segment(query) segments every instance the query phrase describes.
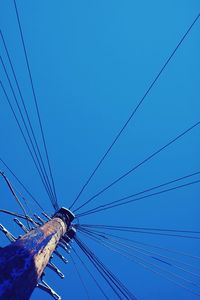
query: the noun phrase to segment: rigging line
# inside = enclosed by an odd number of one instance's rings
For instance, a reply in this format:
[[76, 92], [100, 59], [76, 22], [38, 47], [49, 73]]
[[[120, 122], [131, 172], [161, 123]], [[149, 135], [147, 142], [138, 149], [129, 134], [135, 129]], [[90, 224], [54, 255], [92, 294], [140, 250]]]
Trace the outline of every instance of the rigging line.
[[[125, 287], [122, 283], [102, 262], [86, 245], [86, 244], [82, 242], [82, 243], [87, 250], [93, 258], [95, 261], [105, 273], [108, 277], [122, 294], [126, 297], [124, 298], [130, 299], [127, 297], [131, 297], [129, 298], [136, 300], [135, 296]], [[120, 299], [122, 299], [121, 296]], [[126, 293], [127, 295], [124, 294]]]
[[[50, 192], [52, 195], [52, 197], [54, 197], [52, 192], [51, 187], [48, 176], [44, 167], [44, 165], [42, 165], [38, 157], [35, 147], [33, 143], [33, 141], [30, 135], [30, 133], [25, 120], [22, 112], [13, 87], [9, 76], [5, 65], [1, 56], [0, 55], [0, 60], [3, 67], [4, 72], [5, 72], [7, 80], [8, 80], [10, 88], [12, 92], [12, 94], [14, 98], [19, 112], [22, 119], [22, 122], [24, 126], [30, 142], [38, 164], [43, 177], [45, 182], [48, 187]], [[41, 167], [43, 166], [43, 168]]]
[[[193, 274], [191, 275], [198, 276], [199, 278], [199, 274], [196, 274], [185, 269], [174, 264], [167, 262], [166, 261], [162, 259], [162, 260], [150, 255], [151, 254], [146, 254], [141, 252], [143, 251], [135, 250], [133, 251], [140, 253], [138, 254], [143, 255], [152, 259], [158, 260], [160, 262], [165, 263], [170, 266], [181, 270], [186, 273]], [[200, 285], [196, 284], [196, 282], [194, 282], [182, 276], [178, 276], [178, 277], [187, 282], [199, 288], [200, 288]], [[129, 254], [127, 250], [122, 249], [121, 247], [116, 247], [114, 244], [113, 246], [114, 248], [119, 250], [120, 251], [124, 252], [131, 256], [135, 256], [133, 254]], [[174, 272], [170, 272], [172, 271], [168, 272], [174, 275], [172, 276], [176, 276], [178, 275]]]
[[[195, 239], [199, 240], [200, 238], [200, 237], [196, 236], [191, 236], [176, 234], [162, 233], [158, 232], [160, 233], [153, 231], [155, 232], [145, 231], [137, 230], [121, 229], [119, 228], [111, 229], [104, 227], [104, 231], [105, 229], [118, 231], [123, 232], [140, 233], [156, 235], [167, 236], [177, 237], [186, 238]], [[80, 226], [77, 228], [81, 229], [80, 228], [88, 231], [88, 229], [83, 228], [85, 227]], [[93, 229], [92, 231], [97, 233], [101, 233], [100, 231], [96, 230]], [[91, 232], [91, 229], [90, 230]]]
[[141, 200], [154, 196], [163, 194], [164, 193], [168, 192], [182, 188], [196, 184], [200, 183], [200, 180], [196, 180], [198, 181], [193, 181], [186, 184], [185, 184], [168, 189], [158, 192], [154, 193], [144, 196], [138, 198], [123, 202], [123, 203], [116, 204], [109, 207], [104, 208], [96, 210], [86, 214], [87, 213], [80, 214], [75, 216], [78, 218], [91, 214], [95, 213], [109, 209], [123, 205], [127, 204]]
[[[24, 118], [15, 93], [10, 79], [4, 63], [1, 56], [0, 55], [0, 60], [7, 78], [10, 87], [14, 98], [18, 108], [21, 118], [29, 139], [32, 147], [41, 172], [44, 180], [46, 182], [46, 186], [48, 186], [49, 192], [49, 194], [52, 194], [52, 200], [54, 196], [53, 195], [47, 174], [45, 175], [45, 168], [43, 172], [43, 170], [41, 166], [41, 164], [38, 158], [38, 156], [36, 152], [35, 148], [33, 144], [33, 142], [28, 129]], [[5, 91], [5, 88], [4, 89]]]
[[[117, 228], [115, 229], [111, 229], [112, 230], [124, 232], [125, 230], [125, 232], [138, 233], [154, 235], [164, 236], [177, 237], [193, 239], [195, 239], [199, 240], [200, 238], [199, 236], [194, 236], [186, 235], [165, 233], [158, 232], [152, 231], [154, 232], [149, 231], [145, 231], [139, 230], [138, 229], [134, 230], [124, 229]], [[106, 228], [103, 229], [109, 229], [109, 228], [104, 227]], [[95, 231], [94, 229], [93, 231]], [[97, 230], [96, 232], [98, 232]]]
[[21, 197], [21, 200], [22, 198], [26, 207], [29, 212], [29, 213], [32, 217], [34, 215], [32, 210], [30, 206], [29, 205], [28, 201], [27, 200], [19, 190], [18, 191], [14, 185], [13, 184], [13, 189], [14, 187], [15, 193], [19, 196], [17, 197]]
[[[48, 190], [48, 187], [46, 186], [39, 168], [38, 167], [35, 159], [29, 145], [24, 133], [21, 126], [19, 122], [16, 114], [12, 106], [11, 102], [5, 89], [2, 82], [0, 80], [0, 85], [3, 91], [5, 98], [7, 101], [9, 105], [14, 117], [17, 124], [22, 135], [29, 152], [31, 156], [37, 170], [44, 186], [48, 195], [51, 201], [51, 195]], [[53, 199], [52, 200], [53, 202]]]
[[1, 175], [8, 186], [11, 192], [18, 204], [21, 208], [24, 214], [24, 215], [27, 219], [27, 225], [29, 229], [31, 229], [28, 221], [28, 217], [29, 217], [23, 205], [17, 196], [10, 182], [3, 172], [0, 171], [0, 175]]
[[45, 151], [47, 162], [51, 179], [54, 193], [56, 200], [55, 210], [59, 208], [58, 203], [55, 186], [54, 180], [52, 172], [52, 168], [51, 168], [49, 156], [48, 152], [42, 123], [39, 108], [38, 103], [34, 86], [33, 81], [31, 70], [28, 57], [24, 39], [23, 32], [17, 7], [16, 0], [14, 0], [15, 12], [16, 12], [17, 20], [19, 28], [20, 34], [24, 52], [26, 63], [30, 81], [35, 105], [39, 123], [41, 134]]
[[136, 227], [130, 226], [132, 227], [127, 226], [123, 226], [107, 225], [102, 225], [86, 224], [82, 224], [80, 225], [78, 224], [75, 226], [80, 227], [98, 228], [102, 229], [100, 228], [112, 229], [110, 230], [118, 228], [127, 229], [131, 229], [135, 230], [140, 229], [144, 230], [161, 231], [161, 232], [164, 231], [170, 232], [187, 233], [196, 234], [200, 234], [200, 231], [186, 230], [167, 229], [160, 228], [142, 227]]
[[36, 167], [41, 179], [49, 197], [51, 200], [51, 197], [46, 186], [45, 187], [45, 182], [44, 182], [41, 174], [34, 157], [30, 148], [27, 141], [20, 124], [15, 113], [11, 103], [6, 92], [4, 87], [1, 81], [0, 80], [0, 84], [3, 91], [6, 99], [11, 109], [18, 126], [21, 133], [28, 149], [31, 156]]
[[17, 181], [23, 188], [26, 192], [31, 198], [38, 206], [44, 213], [45, 210], [44, 209], [36, 199], [25, 186], [22, 182], [20, 179], [19, 181], [19, 179], [8, 166], [2, 158], [0, 158], [0, 160], [2, 163], [9, 171]]
[[[173, 251], [173, 250], [161, 247], [156, 246], [154, 245], [141, 242], [120, 237], [112, 234], [108, 234], [104, 232], [97, 231], [80, 228], [78, 230], [82, 231], [86, 233], [90, 233], [99, 237], [103, 239], [110, 239], [110, 237], [118, 238], [116, 239], [130, 242], [134, 244], [140, 244], [144, 246], [152, 247], [164, 251], [162, 250], [166, 251], [181, 255], [191, 257], [199, 260], [200, 257], [194, 256], [192, 256], [188, 254], [177, 251]], [[181, 263], [193, 268], [196, 268], [196, 266], [195, 266], [181, 262]], [[128, 244], [127, 244], [127, 245], [131, 246]], [[197, 269], [199, 269], [198, 266]], [[157, 255], [159, 255], [158, 253]]]
[[[119, 254], [123, 255], [123, 251], [124, 252], [129, 255], [128, 256], [132, 257], [136, 257], [142, 260], [146, 261], [146, 259], [142, 258], [139, 257], [133, 254], [131, 254], [126, 250], [122, 249], [120, 246], [116, 246], [114, 243], [99, 239], [88, 233], [87, 234], [90, 238], [94, 240], [98, 243], [115, 251], [114, 249], [116, 249]], [[167, 273], [169, 273], [176, 277], [181, 279], [199, 288], [200, 286], [194, 282], [173, 272], [165, 270], [164, 271]], [[153, 259], [155, 259], [156, 258], [148, 254], [141, 253], [141, 251], [135, 250], [134, 251], [138, 252], [142, 255], [149, 257]], [[171, 266], [175, 266], [173, 264], [169, 263], [166, 262], [162, 260], [161, 262], [165, 263]], [[161, 268], [154, 264], [152, 265], [154, 265], [158, 268]], [[182, 268], [182, 271], [183, 269], [186, 273], [186, 270]], [[111, 244], [113, 246], [107, 246]], [[147, 262], [150, 264], [153, 264], [149, 262]], [[160, 269], [164, 270], [162, 268]]]
[[[24, 220], [27, 220], [27, 217], [24, 217], [23, 215], [12, 212], [7, 210], [1, 209], [0, 208], [0, 213], [4, 213], [12, 216], [15, 216]], [[28, 218], [29, 220], [29, 217]]]
[[117, 231], [125, 231], [135, 233], [149, 234], [152, 235], [166, 236], [175, 237], [179, 237], [184, 238], [195, 239], [199, 240], [200, 238], [199, 236], [194, 236], [184, 235], [176, 234], [164, 233], [158, 232], [152, 231], [154, 232], [148, 231], [136, 230], [128, 230], [118, 229], [114, 229]]
[[[103, 241], [102, 237], [98, 237], [93, 234], [92, 234], [85, 232], [85, 234], [86, 234], [91, 238], [102, 245], [106, 246], [106, 244], [111, 250], [114, 249], [112, 248], [120, 250], [118, 251], [121, 255], [124, 252], [131, 256], [135, 256], [131, 253], [129, 253], [130, 249], [140, 254], [141, 255], [149, 257], [154, 260], [157, 260], [170, 266], [180, 270], [188, 274], [198, 277], [200, 276], [199, 274], [195, 273], [184, 268], [179, 266], [181, 264], [185, 264], [181, 262], [176, 260], [177, 259], [170, 258], [151, 251], [146, 250], [139, 247], [133, 246], [132, 248], [131, 246], [109, 238], [105, 238]], [[165, 259], [169, 260], [174, 261], [179, 264], [179, 265], [166, 261]], [[123, 248], [124, 245], [124, 248], [128, 248], [128, 250], [124, 249]], [[192, 284], [196, 285], [193, 281]], [[200, 286], [198, 285], [197, 285], [198, 289]], [[111, 248], [108, 246], [109, 245], [111, 245]], [[157, 258], [160, 257], [161, 257], [161, 259]], [[102, 241], [102, 243], [99, 242]], [[192, 282], [190, 281], [189, 281], [190, 283]], [[117, 243], [117, 247], [116, 245]], [[164, 257], [164, 261], [163, 259]]]
[[[118, 253], [120, 252], [115, 249], [112, 249], [114, 248], [107, 245], [103, 244], [103, 246], [116, 253], [116, 252], [121, 255], [126, 257], [126, 260], [128, 258], [130, 260], [135, 262], [135, 259], [130, 259], [130, 257], [124, 254], [120, 253]], [[100, 244], [102, 245], [101, 242]]]
[[17, 88], [19, 93], [24, 110], [27, 118], [28, 122], [33, 138], [34, 142], [35, 142], [36, 148], [38, 152], [43, 169], [49, 183], [49, 180], [44, 163], [43, 159], [42, 158], [41, 152], [39, 148], [37, 140], [31, 122], [28, 111], [27, 110], [23, 95], [22, 94], [19, 84], [13, 64], [9, 53], [8, 48], [6, 44], [5, 39], [1, 30], [0, 31], [0, 35], [3, 42], [4, 47], [6, 52], [9, 63], [14, 77]]
[[[107, 268], [99, 258], [99, 257], [92, 252], [86, 245], [87, 244], [84, 244], [87, 248], [90, 253], [92, 253], [92, 254], [96, 261], [100, 264], [103, 269], [104, 270], [110, 275], [119, 286], [117, 286], [117, 288], [121, 287], [122, 290], [124, 290], [131, 299], [135, 299], [135, 297], [118, 278]], [[122, 291], [121, 291], [123, 294], [125, 294]]]
[[105, 298], [105, 299], [109, 300], [109, 299], [106, 295], [96, 279], [91, 272], [80, 256], [79, 256], [77, 252], [74, 248], [73, 246], [72, 249], [77, 257], [78, 257], [79, 260], [85, 269], [89, 274], [93, 280], [95, 284], [98, 288], [102, 294]]
[[[121, 243], [115, 239], [111, 239], [110, 237], [104, 236], [88, 230], [78, 229], [82, 232], [89, 235], [95, 236], [95, 235], [99, 237], [97, 238], [104, 240], [105, 242], [105, 239], [111, 241], [111, 243], [115, 243], [123, 245], [127, 248], [134, 250], [134, 249], [133, 248], [139, 249], [140, 250], [139, 253], [143, 255], [147, 255], [145, 252], [145, 254], [140, 251], [146, 252], [152, 254], [147, 256], [149, 256], [153, 259], [159, 260], [155, 255], [168, 260], [178, 263], [178, 266], [177, 264], [173, 264], [174, 267], [192, 275], [195, 276], [199, 277], [200, 275], [189, 270], [179, 266], [181, 264], [184, 266], [189, 267], [195, 269], [199, 269], [199, 268], [190, 264], [179, 261], [173, 258], [156, 253], [145, 249], [140, 247], [134, 246], [133, 247], [127, 244]], [[118, 238], [119, 240], [119, 237], [112, 235], [107, 234], [109, 235], [107, 236], [113, 236]], [[161, 260], [162, 263], [163, 262], [169, 264], [165, 261]], [[159, 248], [163, 250], [161, 247], [156, 247], [154, 248]], [[123, 240], [128, 240], [126, 239], [120, 238]], [[140, 244], [146, 245], [143, 243], [138, 243]], [[134, 242], [132, 239], [131, 242], [135, 243]], [[134, 251], [138, 252], [139, 251], [137, 250]], [[147, 245], [149, 246], [148, 243]], [[172, 252], [174, 251], [169, 251]], [[171, 263], [170, 264], [172, 267]], [[130, 242], [130, 240], [128, 241]], [[137, 243], [139, 242], [135, 242]], [[166, 250], [165, 248], [164, 250]], [[153, 254], [154, 256], [152, 256]]]
[[70, 257], [74, 266], [74, 268], [76, 271], [78, 277], [82, 285], [83, 289], [84, 290], [86, 295], [88, 299], [91, 299], [89, 292], [86, 286], [80, 273], [78, 269], [74, 259], [73, 258], [71, 254], [70, 253]]
[[[174, 250], [168, 248], [162, 247], [147, 243], [130, 239], [123, 237], [111, 234], [106, 233], [101, 231], [97, 231], [99, 232], [98, 235], [104, 238], [108, 236], [109, 238], [110, 236], [116, 238], [120, 240], [127, 241], [130, 243], [137, 244], [148, 247], [157, 249], [168, 252], [172, 253], [178, 255], [176, 254], [199, 260], [200, 258], [199, 256], [194, 256], [187, 253]], [[183, 263], [186, 265], [193, 268], [198, 269], [200, 268], [200, 267], [189, 264]], [[90, 229], [90, 230], [86, 229], [89, 231], [90, 231], [97, 235], [97, 233]], [[77, 229], [79, 230], [83, 230], [83, 229], [78, 227]]]
[[[150, 251], [145, 249], [141, 247], [133, 246], [127, 245], [123, 243], [121, 243], [117, 241], [117, 245], [118, 244], [124, 245], [124, 247], [132, 249], [132, 248], [137, 249], [140, 251], [147, 253], [149, 253], [150, 257], [154, 259], [158, 259], [159, 256], [163, 262], [163, 258], [168, 260], [169, 261], [175, 262], [174, 264], [173, 262], [173, 267], [177, 268], [177, 269], [181, 270], [186, 273], [190, 274], [197, 277], [200, 277], [200, 274], [198, 274], [194, 272], [184, 268], [181, 266], [180, 265], [186, 266], [193, 267], [193, 266], [186, 264], [185, 263], [173, 258], [167, 257], [169, 256], [158, 254], [160, 253]], [[114, 241], [116, 240], [112, 239], [110, 239]], [[156, 256], [158, 257], [153, 257]]]
[[[146, 263], [147, 264], [152, 265], [153, 267], [158, 269], [162, 271], [163, 272], [170, 274], [173, 277], [179, 278], [180, 279], [199, 288], [199, 285], [192, 281], [187, 279], [186, 278], [179, 275], [173, 272], [169, 271], [166, 270], [154, 263], [150, 262], [143, 258], [141, 258], [136, 255], [125, 254], [118, 249], [119, 248], [115, 246], [111, 247], [108, 246], [104, 243], [99, 242], [101, 241], [96, 241], [100, 244], [107, 248], [108, 248], [113, 251], [116, 252], [130, 260], [135, 262], [138, 263], [135, 259]], [[194, 292], [186, 286], [184, 285], [181, 287], [183, 287], [188, 290], [192, 293], [196, 295], [200, 296], [200, 294], [198, 294]], [[176, 281], [175, 281], [173, 282], [179, 285], [181, 285]], [[91, 237], [89, 237], [92, 239], [95, 239]], [[161, 276], [160, 272], [159, 273]], [[125, 250], [124, 252], [126, 252]], [[166, 278], [168, 278], [167, 276]]]
[[85, 254], [89, 260], [96, 269], [104, 279], [105, 281], [110, 287], [113, 291], [118, 297], [118, 298], [122, 300], [122, 299], [118, 293], [116, 289], [109, 280], [109, 277], [107, 275], [100, 267], [94, 259], [94, 258], [88, 251], [83, 244], [83, 242], [76, 238], [74, 238], [74, 239], [79, 247]]
[[153, 158], [157, 155], [162, 151], [178, 140], [184, 136], [189, 132], [195, 128], [200, 125], [200, 121], [199, 121], [193, 125], [183, 132], [171, 140], [166, 144], [154, 152], [141, 162], [119, 177], [107, 186], [101, 190], [99, 192], [89, 199], [76, 209], [73, 211], [75, 212], [81, 208], [82, 208], [100, 195], [102, 194], [111, 187], [126, 177], [131, 173]]
[[82, 243], [87, 250], [91, 255], [95, 261], [105, 273], [108, 277], [122, 294], [128, 299], [124, 293], [126, 293], [128, 297], [132, 298], [130, 299], [135, 299], [135, 297], [122, 283], [115, 275], [111, 272], [93, 252], [87, 247], [85, 243], [82, 242]]
[[[139, 253], [144, 252], [148, 253], [148, 256], [150, 253], [150, 257], [154, 259], [158, 259], [153, 256], [157, 256], [168, 260], [176, 263], [178, 264], [173, 264], [173, 267], [177, 268], [187, 273], [195, 276], [200, 277], [200, 274], [198, 274], [188, 270], [189, 269], [183, 269], [185, 268], [178, 266], [181, 265], [181, 264], [186, 266], [193, 267], [192, 265], [186, 264], [183, 262], [165, 255], [160, 254], [156, 252], [153, 252], [149, 250], [145, 249], [142, 247], [134, 246], [136, 245], [132, 246], [131, 245], [124, 242], [121, 242], [115, 239], [97, 234], [96, 235], [99, 237], [103, 240], [109, 240], [111, 243], [121, 245], [128, 249], [137, 249], [139, 250]], [[89, 230], [86, 231], [90, 232]], [[138, 250], [134, 250], [136, 251]], [[92, 232], [91, 233], [93, 234]], [[94, 234], [95, 235], [95, 232]]]
[[193, 27], [199, 18], [200, 14], [199, 13], [185, 33], [182, 37], [177, 45], [166, 61], [161, 69], [154, 79], [145, 93], [142, 97], [137, 105], [134, 109], [129, 117], [123, 126], [120, 130], [111, 144], [91, 174], [81, 189], [79, 193], [74, 201], [70, 207], [70, 210], [78, 200], [81, 195], [101, 165], [115, 144], [134, 116], [135, 114], [142, 104], [161, 75], [179, 48]]
[[84, 213], [90, 212], [100, 208], [103, 208], [111, 205], [114, 204], [121, 202], [132, 197], [138, 196], [147, 192], [160, 188], [173, 183], [189, 178], [200, 174], [199, 170], [198, 172], [193, 173], [179, 178], [177, 178], [168, 182], [152, 187], [136, 193], [119, 199], [108, 203], [106, 204], [101, 205], [87, 211], [83, 212]]

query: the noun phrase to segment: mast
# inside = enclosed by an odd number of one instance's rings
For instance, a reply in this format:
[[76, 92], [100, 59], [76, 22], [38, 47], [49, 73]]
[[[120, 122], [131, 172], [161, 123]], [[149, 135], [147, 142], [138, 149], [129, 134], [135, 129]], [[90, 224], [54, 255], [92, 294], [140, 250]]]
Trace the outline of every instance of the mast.
[[33, 229], [20, 238], [5, 247], [0, 249], [0, 300], [25, 300], [29, 299], [41, 276], [60, 240], [67, 233], [74, 218], [74, 215], [67, 208], [61, 208], [51, 219], [43, 225]]

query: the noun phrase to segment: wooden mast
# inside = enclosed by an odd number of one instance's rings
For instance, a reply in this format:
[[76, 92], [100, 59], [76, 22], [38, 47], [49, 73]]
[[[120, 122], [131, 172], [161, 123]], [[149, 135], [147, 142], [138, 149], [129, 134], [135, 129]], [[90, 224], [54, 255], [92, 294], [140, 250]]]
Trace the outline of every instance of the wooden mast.
[[0, 300], [25, 300], [29, 299], [31, 294], [36, 286], [42, 274], [44, 269], [48, 263], [52, 254], [61, 238], [67, 231], [74, 217], [72, 213], [66, 209], [61, 208], [52, 219], [43, 225], [32, 230], [14, 242], [0, 250]]

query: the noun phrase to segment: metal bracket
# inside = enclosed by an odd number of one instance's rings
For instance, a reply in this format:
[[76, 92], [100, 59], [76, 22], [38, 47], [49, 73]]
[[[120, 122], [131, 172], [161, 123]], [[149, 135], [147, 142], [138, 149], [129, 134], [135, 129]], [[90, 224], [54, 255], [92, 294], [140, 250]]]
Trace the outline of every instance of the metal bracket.
[[18, 239], [14, 237], [1, 223], [0, 225], [0, 231], [2, 231], [9, 240], [9, 241], [13, 242], [17, 240]]
[[48, 284], [43, 280], [42, 279], [40, 284], [39, 282], [37, 285], [38, 288], [46, 292], [51, 295], [54, 299], [59, 300], [61, 300], [61, 298]]
[[62, 242], [64, 241], [60, 241], [58, 244], [59, 247], [63, 249], [69, 254], [70, 254], [70, 246], [68, 244], [64, 243]]
[[14, 217], [14, 221], [26, 234], [29, 230], [28, 229], [19, 219], [15, 218]]
[[48, 269], [49, 268], [56, 273], [59, 277], [63, 279], [65, 276], [64, 275], [58, 268], [54, 263], [50, 262], [47, 264]]
[[53, 254], [54, 254], [62, 260], [65, 264], [68, 263], [68, 260], [61, 254], [56, 250], [54, 250]]
[[41, 225], [45, 224], [45, 221], [39, 216], [35, 214], [34, 213], [34, 217], [39, 221]]

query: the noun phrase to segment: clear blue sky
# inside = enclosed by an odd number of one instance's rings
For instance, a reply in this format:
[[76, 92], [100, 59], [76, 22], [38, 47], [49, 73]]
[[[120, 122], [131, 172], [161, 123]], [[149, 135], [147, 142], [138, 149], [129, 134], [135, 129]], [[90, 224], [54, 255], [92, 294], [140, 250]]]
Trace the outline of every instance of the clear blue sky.
[[[199, 1], [172, 0], [168, 1], [120, 1], [116, 0], [88, 1], [61, 1], [44, 0], [28, 1], [17, 1], [36, 92], [50, 157], [60, 206], [69, 206], [109, 145], [129, 116], [146, 90], [200, 10]], [[199, 79], [200, 62], [199, 58], [200, 48], [200, 21], [198, 21], [164, 72], [83, 194], [78, 203], [82, 203], [117, 178], [192, 125], [200, 120]], [[199, 201], [200, 187], [199, 184], [143, 200], [82, 218], [80, 222], [91, 224], [106, 224], [115, 225], [200, 230], [199, 217]], [[199, 126], [172, 145], [85, 207], [90, 208], [200, 170], [199, 149], [200, 145], [199, 138]], [[173, 283], [87, 240], [88, 244], [132, 291], [138, 299], [164, 300], [168, 299], [195, 300], [199, 298]], [[1, 142], [0, 155], [37, 198], [48, 213], [52, 213], [53, 209], [31, 160], [2, 92], [0, 90], [0, 138]], [[6, 40], [20, 84], [40, 145], [42, 144], [14, 8], [13, 0], [1, 0], [0, 5], [0, 26]], [[49, 271], [46, 280], [66, 299], [74, 294], [74, 299], [88, 299], [74, 269], [69, 256], [70, 263], [65, 266], [56, 261], [67, 277], [62, 281]], [[198, 240], [159, 237], [131, 234], [131, 238], [198, 255], [200, 249]], [[0, 187], [0, 208], [21, 212], [16, 204], [1, 180]], [[101, 295], [78, 262], [78, 266], [93, 299], [101, 299]], [[19, 233], [11, 218], [0, 215], [0, 222], [9, 228], [15, 234]], [[14, 101], [3, 71], [0, 66], [0, 75], [10, 98]], [[48, 295], [35, 290], [32, 299], [51, 299]], [[0, 165], [17, 189], [24, 192], [4, 166]], [[11, 74], [1, 41], [0, 52]], [[39, 210], [27, 196], [30, 207], [39, 214]], [[6, 238], [0, 236], [1, 246], [8, 244]], [[114, 295], [109, 291], [109, 299], [115, 299]], [[98, 277], [99, 282], [104, 286], [103, 281]], [[179, 269], [176, 274], [182, 275]], [[195, 261], [196, 265], [200, 266], [199, 262]], [[197, 279], [189, 276], [190, 280]]]

